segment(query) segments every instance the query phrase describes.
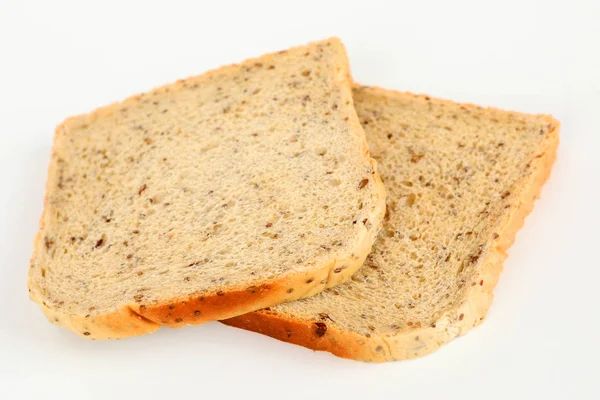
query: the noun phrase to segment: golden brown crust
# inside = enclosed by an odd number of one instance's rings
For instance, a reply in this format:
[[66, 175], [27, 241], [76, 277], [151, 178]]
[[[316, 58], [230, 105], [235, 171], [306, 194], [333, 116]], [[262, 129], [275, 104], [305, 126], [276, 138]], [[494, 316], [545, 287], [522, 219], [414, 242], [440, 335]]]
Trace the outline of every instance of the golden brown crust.
[[354, 359], [364, 359], [363, 355], [367, 338], [337, 329], [335, 326], [330, 326], [327, 321], [312, 321], [290, 318], [268, 310], [262, 310], [239, 316], [221, 322], [227, 325], [236, 327], [270, 336], [279, 340], [303, 346], [314, 350], [330, 352], [340, 357]]
[[[89, 339], [116, 339], [154, 332], [162, 326], [178, 327], [232, 317], [266, 307], [314, 295], [329, 287], [334, 286], [350, 278], [363, 263], [370, 251], [381, 225], [385, 211], [385, 188], [377, 172], [376, 162], [370, 158], [367, 141], [355, 111], [349, 117], [349, 124], [354, 132], [362, 133], [363, 141], [362, 146], [365, 157], [372, 166], [373, 189], [378, 199], [377, 207], [369, 214], [369, 219], [374, 225], [369, 229], [359, 225], [357, 234], [347, 253], [342, 257], [329, 260], [312, 271], [299, 273], [268, 282], [211, 293], [200, 293], [158, 304], [129, 303], [109, 314], [91, 315], [72, 315], [59, 308], [53, 308], [44, 302], [43, 296], [29, 283], [30, 298], [39, 304], [49, 321], [67, 328]], [[347, 63], [343, 61], [338, 68], [342, 89], [352, 106], [351, 78]], [[45, 214], [48, 208], [48, 194], [52, 183], [48, 180], [46, 188], [45, 204], [34, 246], [39, 249], [43, 244]], [[111, 113], [116, 106], [120, 107], [136, 100], [141, 95], [136, 95], [122, 102], [103, 107], [84, 117], [92, 118]], [[213, 74], [235, 69], [239, 64], [222, 67], [190, 79], [201, 80], [208, 79]], [[54, 142], [56, 147], [57, 138], [63, 131], [65, 126], [79, 124], [79, 117], [71, 117], [57, 128]], [[178, 82], [155, 89], [152, 92], [175, 89], [185, 81]], [[329, 42], [336, 44], [345, 52], [343, 45], [337, 38], [330, 38]], [[259, 58], [264, 62], [277, 53], [272, 53]], [[56, 163], [51, 161], [48, 176], [52, 176], [52, 169], [56, 167]], [[257, 59], [248, 59], [240, 64], [254, 64]]]
[[[560, 123], [547, 115], [545, 118], [550, 126], [541, 157], [535, 159], [531, 165], [532, 174], [515, 185], [519, 189], [513, 193], [511, 202], [514, 206], [503, 222], [498, 225], [498, 237], [494, 240], [486, 257], [482, 257], [481, 278], [483, 284], [470, 287], [462, 303], [442, 314], [431, 326], [418, 328], [395, 335], [374, 335], [368, 337], [352, 332], [343, 331], [332, 321], [314, 321], [304, 320], [266, 310], [262, 310], [230, 319], [222, 322], [228, 325], [268, 335], [280, 340], [300, 345], [315, 350], [328, 351], [340, 357], [358, 360], [379, 362], [414, 358], [424, 356], [464, 334], [482, 322], [492, 302], [493, 290], [499, 278], [507, 250], [514, 241], [516, 233], [522, 226], [525, 218], [531, 211], [544, 183], [548, 178], [555, 159], [558, 145]], [[393, 92], [377, 88], [369, 88], [382, 94]]]

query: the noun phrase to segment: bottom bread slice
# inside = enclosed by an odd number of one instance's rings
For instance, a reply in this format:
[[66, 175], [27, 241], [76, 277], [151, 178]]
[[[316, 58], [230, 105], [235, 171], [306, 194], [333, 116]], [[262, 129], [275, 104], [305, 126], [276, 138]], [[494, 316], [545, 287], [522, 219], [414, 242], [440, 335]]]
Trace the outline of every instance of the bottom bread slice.
[[522, 114], [435, 99], [431, 97], [357, 86], [353, 94], [357, 111], [388, 192], [387, 211], [382, 231], [363, 267], [347, 282], [312, 297], [228, 319], [225, 324], [257, 332], [316, 350], [327, 351], [341, 357], [367, 361], [386, 361], [413, 358], [429, 354], [482, 322], [492, 301], [492, 293], [500, 274], [507, 250], [537, 198], [554, 162], [558, 143], [559, 123], [550, 116]]

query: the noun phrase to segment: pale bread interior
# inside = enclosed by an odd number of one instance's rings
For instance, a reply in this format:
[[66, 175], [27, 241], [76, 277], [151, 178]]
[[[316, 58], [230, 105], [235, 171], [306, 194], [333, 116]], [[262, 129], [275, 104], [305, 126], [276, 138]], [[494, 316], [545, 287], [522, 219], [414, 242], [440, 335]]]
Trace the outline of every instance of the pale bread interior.
[[[123, 307], [145, 307], [203, 295], [220, 295], [295, 276], [310, 276], [310, 272], [341, 259], [365, 257], [382, 222], [384, 195], [352, 104], [349, 69], [343, 45], [334, 38], [227, 67], [181, 81], [66, 121], [58, 128], [49, 173], [47, 199], [29, 275], [29, 287], [33, 297], [50, 314], [88, 317], [91, 326], [95, 317], [109, 314]], [[315, 282], [313, 292], [324, 289], [329, 282]], [[290, 286], [288, 299], [302, 295]], [[272, 298], [271, 303], [282, 302], [285, 298]]]
[[[313, 322], [313, 339], [294, 338], [295, 330], [286, 328], [279, 338], [316, 348], [330, 350], [347, 357], [376, 360], [413, 357], [428, 352], [480, 322], [486, 312], [504, 255], [503, 251], [512, 241], [514, 231], [501, 238], [507, 223], [519, 224], [509, 218], [525, 202], [532, 204], [534, 198], [525, 198], [522, 192], [537, 180], [540, 186], [549, 171], [558, 141], [558, 122], [548, 116], [523, 114], [454, 103], [433, 98], [358, 86], [354, 91], [355, 106], [387, 191], [387, 210], [382, 231], [363, 267], [348, 281], [312, 297], [274, 307], [260, 312], [273, 327], [262, 325], [259, 318], [240, 316], [229, 324], [242, 327], [252, 320], [258, 331], [277, 332], [278, 325], [296, 327]], [[352, 348], [369, 346], [369, 338], [380, 338], [372, 349], [352, 354]], [[411, 343], [400, 343], [389, 338], [409, 338]], [[462, 321], [466, 312], [462, 307], [470, 310], [469, 321]], [[420, 328], [437, 328], [429, 330], [419, 337]], [[444, 315], [444, 326], [436, 327]], [[320, 344], [318, 340], [332, 340], [327, 344]]]

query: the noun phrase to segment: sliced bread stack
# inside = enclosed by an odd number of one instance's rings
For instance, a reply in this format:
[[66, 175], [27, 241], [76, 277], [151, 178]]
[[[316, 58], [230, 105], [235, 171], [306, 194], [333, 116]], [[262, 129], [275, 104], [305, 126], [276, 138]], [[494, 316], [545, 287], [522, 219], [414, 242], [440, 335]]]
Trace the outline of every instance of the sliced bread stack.
[[335, 38], [226, 67], [172, 84], [66, 121], [57, 130], [49, 174], [46, 202], [29, 274], [29, 292], [50, 320], [90, 339], [119, 338], [151, 332], [163, 325], [174, 327], [214, 320], [343, 357], [367, 361], [398, 360], [426, 355], [480, 323], [485, 316], [507, 251], [549, 173], [558, 145], [558, 122], [548, 116], [519, 114], [380, 89], [352, 86], [344, 46]]

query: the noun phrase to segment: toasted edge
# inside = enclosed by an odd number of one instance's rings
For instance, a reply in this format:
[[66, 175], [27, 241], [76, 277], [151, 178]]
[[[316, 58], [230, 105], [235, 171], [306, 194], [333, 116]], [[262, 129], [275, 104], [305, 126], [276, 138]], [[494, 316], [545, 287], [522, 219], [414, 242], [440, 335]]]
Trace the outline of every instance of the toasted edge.
[[[117, 339], [151, 333], [163, 326], [176, 327], [200, 324], [211, 321], [229, 318], [281, 303], [311, 296], [348, 279], [361, 267], [370, 251], [381, 227], [385, 210], [385, 188], [377, 170], [376, 161], [371, 158], [365, 135], [353, 106], [352, 81], [348, 61], [341, 64], [335, 77], [341, 79], [341, 87], [350, 103], [349, 123], [352, 131], [362, 135], [362, 151], [372, 168], [371, 182], [378, 201], [377, 205], [367, 218], [373, 223], [371, 229], [358, 225], [358, 233], [349, 253], [340, 258], [334, 258], [312, 271], [288, 275], [282, 279], [210, 293], [200, 293], [162, 303], [146, 304], [130, 302], [108, 314], [92, 315], [68, 314], [45, 303], [39, 293], [31, 287], [31, 282], [28, 277], [29, 298], [38, 304], [50, 322], [64, 327], [88, 339]], [[250, 59], [209, 71], [197, 77], [200, 81], [206, 79], [209, 75], [235, 69], [241, 65], [251, 64], [259, 60], [265, 62], [276, 54], [310, 46], [317, 43], [328, 41], [340, 47], [342, 53], [347, 61], [346, 49], [338, 38], [333, 37], [319, 41]], [[134, 95], [127, 99], [98, 109], [89, 114], [68, 118], [55, 131], [53, 148], [56, 147], [58, 137], [68, 125], [76, 124], [78, 119], [84, 117], [96, 117], [110, 112], [113, 108], [135, 102], [143, 95]], [[40, 228], [34, 240], [34, 249], [40, 248], [43, 238], [51, 181], [57, 163], [52, 160], [49, 164], [44, 207], [40, 221]], [[155, 89], [151, 93], [181, 86], [186, 80], [181, 80]], [[345, 89], [343, 80], [349, 83]], [[335, 266], [342, 267], [339, 273]]]
[[[502, 265], [507, 256], [506, 250], [512, 245], [518, 230], [522, 227], [525, 217], [530, 213], [543, 185], [548, 178], [555, 160], [559, 139], [560, 122], [549, 116], [545, 116], [550, 126], [546, 146], [540, 149], [544, 154], [531, 164], [532, 173], [515, 185], [518, 189], [511, 196], [512, 210], [499, 225], [498, 236], [492, 243], [486, 255], [480, 258], [483, 285], [477, 285], [469, 287], [464, 299], [459, 305], [447, 310], [430, 326], [417, 328], [397, 335], [373, 335], [369, 337], [342, 330], [332, 321], [306, 320], [268, 310], [262, 310], [223, 321], [224, 324], [267, 335], [286, 342], [292, 343], [315, 350], [326, 351], [340, 357], [357, 360], [379, 362], [416, 358], [429, 354], [456, 338], [465, 334], [484, 320], [493, 298], [493, 290], [497, 283], [502, 269]], [[375, 88], [376, 91], [392, 92], [383, 89]]]

